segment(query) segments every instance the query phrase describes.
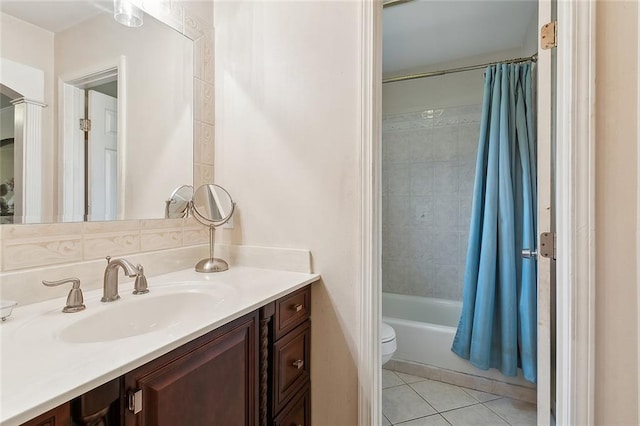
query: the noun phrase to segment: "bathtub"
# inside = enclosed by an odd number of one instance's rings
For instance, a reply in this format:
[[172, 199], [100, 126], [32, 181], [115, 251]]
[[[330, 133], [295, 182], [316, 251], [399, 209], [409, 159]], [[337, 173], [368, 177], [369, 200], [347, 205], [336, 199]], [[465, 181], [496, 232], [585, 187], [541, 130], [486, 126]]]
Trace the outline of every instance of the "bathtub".
[[531, 388], [536, 386], [523, 379], [520, 371], [518, 377], [508, 377], [493, 369], [485, 371], [472, 366], [469, 362], [459, 357], [450, 350], [454, 338], [460, 315], [462, 303], [458, 301], [387, 293], [382, 293], [382, 308], [383, 316], [382, 320], [394, 328], [398, 347], [393, 359], [414, 362], [440, 368]]

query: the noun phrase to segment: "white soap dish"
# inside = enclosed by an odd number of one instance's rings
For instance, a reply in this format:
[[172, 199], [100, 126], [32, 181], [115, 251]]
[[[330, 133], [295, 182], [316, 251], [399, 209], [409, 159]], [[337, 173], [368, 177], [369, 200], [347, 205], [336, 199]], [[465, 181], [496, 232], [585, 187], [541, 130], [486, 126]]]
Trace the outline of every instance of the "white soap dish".
[[5, 300], [1, 300], [0, 303], [0, 317], [2, 321], [5, 321], [7, 317], [11, 315], [12, 311], [17, 304], [17, 302], [15, 301]]

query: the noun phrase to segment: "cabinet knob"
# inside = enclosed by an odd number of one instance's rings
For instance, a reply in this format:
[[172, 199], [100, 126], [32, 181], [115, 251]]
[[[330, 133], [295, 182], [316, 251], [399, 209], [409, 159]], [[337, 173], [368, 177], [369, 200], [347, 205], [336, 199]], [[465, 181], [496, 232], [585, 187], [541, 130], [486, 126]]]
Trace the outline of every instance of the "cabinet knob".
[[301, 369], [303, 366], [304, 365], [304, 361], [302, 360], [297, 360], [292, 363], [292, 366], [296, 367], [297, 369]]
[[300, 312], [303, 308], [303, 305], [301, 304], [296, 304], [291, 306], [291, 309], [296, 312]]

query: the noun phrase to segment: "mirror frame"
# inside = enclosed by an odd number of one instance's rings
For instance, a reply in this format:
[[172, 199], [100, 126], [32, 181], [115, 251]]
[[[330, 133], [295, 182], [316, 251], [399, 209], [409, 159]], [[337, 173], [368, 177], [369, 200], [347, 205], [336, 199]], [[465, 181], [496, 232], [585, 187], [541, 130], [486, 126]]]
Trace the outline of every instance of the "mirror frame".
[[[47, 223], [37, 224], [8, 224], [0, 226], [0, 249], [1, 257], [0, 272], [103, 258], [106, 252], [113, 254], [118, 252], [135, 253], [200, 245], [208, 241], [206, 230], [200, 232], [202, 227], [190, 219], [139, 219], [102, 222]], [[161, 22], [173, 28], [194, 42], [194, 54], [193, 155], [193, 187], [213, 181], [214, 104], [213, 13], [208, 19], [212, 22], [204, 22], [192, 14], [188, 7], [174, 0], [162, 0], [158, 2], [145, 0], [130, 0], [137, 6]], [[120, 244], [112, 234], [125, 231], [137, 233], [138, 242], [134, 248]], [[180, 227], [180, 239], [174, 238], [170, 243], [145, 237], [151, 231], [163, 236], [173, 231]], [[189, 182], [176, 182], [177, 186]], [[182, 226], [185, 234], [184, 241], [182, 237]]]

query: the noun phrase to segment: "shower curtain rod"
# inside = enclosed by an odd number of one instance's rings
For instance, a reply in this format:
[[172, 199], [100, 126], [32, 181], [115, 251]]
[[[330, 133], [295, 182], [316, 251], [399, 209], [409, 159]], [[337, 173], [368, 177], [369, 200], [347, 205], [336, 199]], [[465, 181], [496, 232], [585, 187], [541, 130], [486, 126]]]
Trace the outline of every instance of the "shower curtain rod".
[[450, 69], [416, 74], [413, 74], [383, 79], [382, 84], [430, 77], [445, 75], [448, 74], [468, 71], [486, 68], [487, 67], [493, 65], [506, 63], [507, 64], [519, 63], [532, 61], [533, 62], [537, 61], [538, 54], [536, 53], [531, 56], [523, 58], [518, 58], [481, 64], [462, 67]]

